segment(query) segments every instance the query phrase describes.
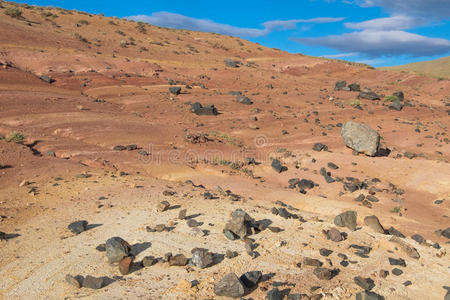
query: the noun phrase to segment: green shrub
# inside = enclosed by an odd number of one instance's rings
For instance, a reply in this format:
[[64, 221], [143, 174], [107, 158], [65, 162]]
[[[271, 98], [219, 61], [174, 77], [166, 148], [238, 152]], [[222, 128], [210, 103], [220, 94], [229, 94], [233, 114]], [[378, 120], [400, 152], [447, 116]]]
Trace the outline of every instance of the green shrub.
[[18, 132], [13, 131], [8, 134], [8, 136], [4, 139], [8, 142], [14, 142], [18, 143], [24, 140], [25, 138], [25, 137], [22, 133], [18, 133]]
[[386, 96], [384, 99], [385, 102], [393, 102], [398, 100], [398, 97], [393, 95], [389, 95], [391, 96]]
[[22, 15], [22, 11], [20, 9], [13, 7], [8, 7], [4, 12], [4, 14], [14, 18], [20, 18]]

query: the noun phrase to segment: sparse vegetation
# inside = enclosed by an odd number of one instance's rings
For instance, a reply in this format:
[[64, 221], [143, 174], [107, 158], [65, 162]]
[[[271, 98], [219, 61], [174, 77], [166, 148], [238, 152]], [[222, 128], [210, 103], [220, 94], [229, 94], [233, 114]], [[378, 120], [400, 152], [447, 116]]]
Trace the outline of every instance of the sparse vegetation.
[[8, 7], [4, 12], [4, 14], [14, 18], [20, 18], [22, 15], [22, 11], [19, 9], [15, 7]]
[[84, 20], [80, 20], [79, 19], [78, 24], [83, 25], [89, 25], [90, 24], [89, 21], [82, 19]]
[[138, 22], [136, 28], [140, 33], [144, 33], [144, 35], [147, 31], [146, 30], [145, 23], [143, 22]]
[[88, 43], [88, 40], [84, 37], [78, 33], [76, 33], [74, 34], [76, 38], [82, 42], [87, 43]]
[[388, 97], [387, 95], [384, 99], [384, 102], [393, 102], [398, 100], [398, 97], [393, 95], [389, 95]]
[[18, 143], [22, 142], [25, 138], [25, 136], [21, 133], [13, 131], [6, 136], [5, 140], [8, 142], [14, 142]]

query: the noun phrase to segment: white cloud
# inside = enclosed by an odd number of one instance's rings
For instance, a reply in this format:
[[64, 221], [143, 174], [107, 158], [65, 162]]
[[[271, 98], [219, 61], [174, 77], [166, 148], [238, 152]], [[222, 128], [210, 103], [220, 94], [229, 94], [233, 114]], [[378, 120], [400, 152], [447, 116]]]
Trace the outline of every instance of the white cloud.
[[366, 55], [370, 57], [404, 55], [409, 55], [417, 57], [422, 56], [430, 56], [444, 54], [450, 52], [450, 41], [442, 38], [431, 38], [403, 31], [395, 30], [386, 31], [366, 30], [359, 32], [355, 32], [338, 35], [332, 35], [324, 37], [304, 38], [295, 38], [292, 40], [305, 44], [322, 46], [338, 50], [344, 52], [355, 52]]
[[349, 53], [332, 54], [328, 55], [323, 55], [323, 57], [330, 58], [336, 58], [351, 57], [359, 55], [359, 53], [355, 52], [351, 52]]
[[345, 18], [321, 18], [305, 19], [283, 20], [278, 20], [268, 21], [262, 24], [263, 28], [245, 28], [233, 26], [226, 24], [217, 23], [211, 20], [193, 18], [179, 14], [167, 12], [156, 12], [149, 15], [140, 15], [127, 17], [129, 19], [146, 22], [158, 26], [180, 29], [186, 29], [198, 31], [211, 32], [233, 36], [250, 37], [259, 37], [264, 36], [276, 30], [287, 30], [296, 28], [296, 24], [303, 23], [328, 23], [341, 21]]
[[355, 0], [360, 6], [367, 7], [381, 6], [382, 7], [389, 12], [406, 15], [421, 16], [429, 18], [442, 19], [450, 19], [450, 4], [449, 0]]
[[408, 16], [399, 15], [390, 17], [383, 18], [379, 18], [357, 23], [345, 23], [344, 25], [348, 28], [352, 29], [371, 30], [379, 31], [400, 30], [414, 28], [427, 23], [427, 21], [421, 18], [412, 17]]

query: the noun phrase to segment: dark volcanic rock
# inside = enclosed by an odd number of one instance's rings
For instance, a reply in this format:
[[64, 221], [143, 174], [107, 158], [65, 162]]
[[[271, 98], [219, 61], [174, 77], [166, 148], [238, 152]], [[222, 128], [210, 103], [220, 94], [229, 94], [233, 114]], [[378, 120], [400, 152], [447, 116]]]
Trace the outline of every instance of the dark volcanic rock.
[[262, 276], [262, 272], [260, 271], [253, 271], [251, 272], [247, 272], [243, 274], [240, 278], [241, 282], [248, 288], [252, 288], [257, 285]]
[[214, 285], [214, 293], [218, 296], [223, 296], [227, 297], [236, 298], [242, 297], [245, 293], [245, 290], [244, 285], [240, 279], [239, 279], [235, 273], [228, 273], [218, 282]]
[[323, 263], [317, 259], [310, 258], [308, 257], [304, 257], [303, 261], [303, 265], [309, 266], [320, 267], [324, 264]]
[[359, 93], [358, 98], [359, 98], [371, 100], [379, 100], [380, 98], [377, 94], [369, 89], [364, 89]]
[[238, 67], [243, 64], [242, 63], [242, 62], [235, 60], [227, 58], [228, 59], [224, 59], [224, 62], [227, 67], [237, 68]]
[[129, 252], [131, 248], [129, 244], [126, 241], [119, 237], [115, 237], [108, 239], [106, 242], [106, 252], [108, 259], [110, 263], [117, 263], [121, 261], [124, 257], [128, 256]]
[[337, 91], [343, 90], [343, 88], [345, 88], [347, 84], [346, 81], [338, 81], [335, 83], [335, 87], [334, 90]]
[[225, 226], [224, 233], [226, 237], [232, 240], [237, 239], [243, 239], [248, 235], [252, 234], [252, 229], [254, 221], [246, 212], [240, 209], [236, 209], [232, 214], [232, 217]]
[[387, 230], [389, 234], [397, 237], [404, 238], [406, 237], [399, 231], [398, 230], [391, 226], [388, 230]]
[[406, 263], [404, 259], [401, 258], [397, 259], [393, 258], [389, 258], [389, 261], [390, 265], [398, 265], [404, 267], [406, 267]]
[[207, 251], [209, 250], [206, 249], [195, 249], [195, 250], [191, 259], [192, 264], [202, 269], [211, 266], [213, 263], [213, 253]]
[[401, 111], [404, 105], [403, 104], [400, 100], [396, 100], [394, 101], [389, 105], [389, 109], [394, 110]]
[[319, 152], [323, 150], [323, 151], [327, 151], [328, 150], [328, 146], [324, 145], [326, 144], [319, 143], [315, 143], [312, 149], [312, 150], [317, 151]]
[[371, 290], [375, 285], [373, 280], [369, 278], [364, 278], [360, 276], [356, 276], [355, 278], [354, 276], [354, 282], [359, 286], [365, 290]]
[[171, 93], [175, 95], [179, 95], [181, 92], [181, 87], [169, 87], [170, 94]]
[[74, 233], [77, 234], [79, 234], [87, 229], [88, 222], [84, 220], [80, 220], [82, 221], [77, 221], [72, 223], [68, 225], [68, 229]]
[[373, 292], [368, 291], [364, 291], [356, 294], [356, 300], [382, 300], [386, 299], [384, 297]]
[[352, 83], [348, 85], [348, 86], [350, 90], [351, 91], [355, 91], [359, 92], [360, 90], [360, 84], [358, 83]]
[[283, 300], [284, 297], [282, 292], [277, 288], [274, 288], [268, 292], [266, 298], [268, 300]]
[[326, 268], [319, 267], [315, 268], [313, 272], [316, 277], [321, 280], [330, 280], [334, 277], [334, 273], [333, 270]]
[[274, 170], [279, 173], [280, 173], [286, 170], [287, 168], [283, 166], [282, 166], [281, 162], [277, 159], [275, 159], [273, 160], [271, 165]]
[[39, 77], [41, 78], [40, 79], [43, 81], [51, 84], [51, 83], [55, 82], [55, 80], [49, 76], [47, 75], [43, 75]]
[[394, 92], [392, 95], [396, 97], [401, 101], [404, 101], [404, 93], [401, 91], [396, 91], [398, 92]]
[[219, 114], [217, 109], [211, 104], [212, 105], [203, 106], [198, 102], [196, 102], [191, 105], [191, 112], [192, 112], [198, 115], [217, 115]]

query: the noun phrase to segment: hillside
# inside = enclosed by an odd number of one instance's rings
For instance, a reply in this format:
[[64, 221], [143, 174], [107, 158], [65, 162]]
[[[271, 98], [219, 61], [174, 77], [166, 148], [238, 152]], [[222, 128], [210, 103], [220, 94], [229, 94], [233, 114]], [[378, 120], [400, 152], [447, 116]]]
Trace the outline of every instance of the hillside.
[[386, 70], [409, 71], [430, 76], [441, 79], [450, 79], [450, 56], [434, 60], [421, 62], [412, 63], [398, 66], [381, 68], [379, 69]]
[[[0, 263], [0, 299], [226, 299], [226, 295], [246, 299], [344, 299], [445, 299], [448, 285], [450, 150], [448, 131], [450, 124], [450, 81], [405, 72], [377, 70], [367, 66], [286, 53], [230, 36], [164, 28], [127, 20], [62, 9], [0, 2]], [[114, 253], [120, 258], [109, 264]]]

